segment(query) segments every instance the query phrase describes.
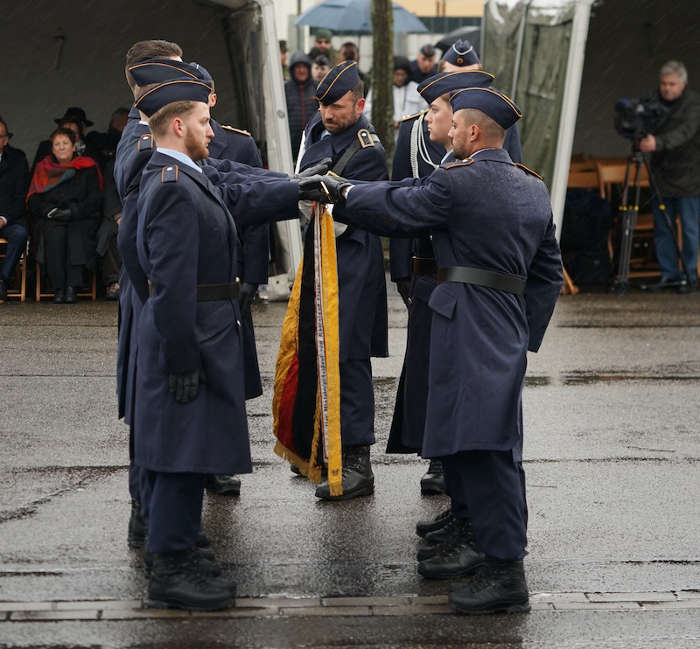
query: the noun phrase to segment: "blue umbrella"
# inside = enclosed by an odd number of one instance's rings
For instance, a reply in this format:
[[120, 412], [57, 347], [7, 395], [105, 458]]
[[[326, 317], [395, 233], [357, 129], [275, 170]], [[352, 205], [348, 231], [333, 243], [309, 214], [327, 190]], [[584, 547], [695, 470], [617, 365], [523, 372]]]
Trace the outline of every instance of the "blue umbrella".
[[[307, 25], [312, 27], [357, 33], [372, 33], [371, 10], [371, 0], [326, 0], [299, 15], [294, 25]], [[393, 17], [393, 31], [400, 32], [427, 33], [428, 29], [415, 15], [396, 3], [392, 3]]]

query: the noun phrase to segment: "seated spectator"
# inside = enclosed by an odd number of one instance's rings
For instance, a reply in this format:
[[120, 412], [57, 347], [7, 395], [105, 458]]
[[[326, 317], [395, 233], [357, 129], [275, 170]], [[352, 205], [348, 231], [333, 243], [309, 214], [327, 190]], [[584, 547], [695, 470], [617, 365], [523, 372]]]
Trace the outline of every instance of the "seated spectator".
[[[409, 79], [410, 65], [408, 58], [401, 56], [395, 56], [394, 61], [393, 86], [393, 96], [394, 110], [393, 114], [394, 126], [397, 131], [402, 119], [407, 116], [415, 114], [426, 108], [427, 104], [417, 91], [418, 85]], [[371, 122], [372, 99], [372, 90], [367, 97], [364, 113]]]
[[55, 294], [54, 303], [74, 303], [76, 299], [76, 289], [83, 284], [83, 272], [86, 267], [94, 269], [95, 259], [95, 234], [99, 220], [102, 197], [102, 176], [94, 159], [76, 155], [76, 138], [73, 130], [58, 128], [50, 136], [52, 152], [37, 163], [29, 189], [28, 206], [35, 225], [35, 251], [37, 262], [46, 266]]
[[100, 263], [101, 276], [105, 291], [105, 299], [110, 300], [117, 300], [119, 295], [119, 278], [121, 267], [121, 259], [117, 245], [117, 239], [118, 227], [121, 219], [122, 205], [116, 187], [114, 179], [114, 157], [105, 166], [104, 185], [103, 217], [97, 233], [96, 253]]
[[417, 84], [434, 75], [438, 72], [436, 61], [436, 51], [432, 44], [426, 44], [421, 47], [415, 60], [410, 63], [409, 78]]
[[301, 142], [303, 132], [308, 122], [318, 109], [318, 103], [314, 98], [316, 86], [311, 75], [311, 61], [303, 52], [299, 51], [292, 55], [289, 68], [291, 78], [285, 82], [285, 92], [289, 127], [293, 158], [296, 160]]
[[86, 149], [94, 151], [99, 158], [98, 162], [103, 170], [108, 161], [114, 157], [118, 143], [121, 137], [122, 132], [127, 123], [129, 110], [126, 108], [120, 107], [115, 110], [110, 119], [107, 132], [102, 133], [97, 131], [92, 131], [85, 136]]
[[323, 77], [327, 74], [330, 69], [329, 59], [324, 55], [320, 55], [312, 62], [311, 74], [313, 80], [316, 86]]
[[21, 254], [25, 247], [27, 238], [27, 224], [25, 218], [25, 198], [29, 172], [26, 156], [23, 151], [9, 146], [9, 141], [12, 136], [4, 120], [0, 116], [0, 238], [7, 239], [5, 256], [0, 262], [0, 302], [5, 301], [8, 285]]
[[312, 62], [318, 55], [324, 55], [328, 58], [331, 67], [336, 65], [340, 60], [337, 52], [333, 49], [331, 41], [332, 33], [329, 29], [319, 29], [315, 35], [315, 44], [310, 51], [308, 55]]
[[[81, 107], [68, 107], [63, 117], [53, 119], [59, 128], [67, 128], [73, 131], [76, 135], [76, 149], [77, 155], [88, 156], [99, 162], [99, 155], [85, 141], [85, 128], [93, 125], [93, 122], [87, 119], [85, 112]], [[32, 175], [38, 162], [52, 153], [52, 147], [50, 139], [41, 141], [36, 151], [32, 166]]]

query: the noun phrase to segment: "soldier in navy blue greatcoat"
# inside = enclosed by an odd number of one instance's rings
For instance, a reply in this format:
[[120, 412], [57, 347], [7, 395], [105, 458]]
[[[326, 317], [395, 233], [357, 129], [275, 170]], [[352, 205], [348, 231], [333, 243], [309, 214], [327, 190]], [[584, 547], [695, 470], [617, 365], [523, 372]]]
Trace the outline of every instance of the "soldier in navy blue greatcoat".
[[[205, 474], [250, 473], [251, 463], [245, 407], [244, 368], [237, 275], [241, 250], [236, 224], [227, 206], [246, 197], [246, 205], [256, 208], [238, 216], [240, 224], [249, 225], [286, 214], [296, 215], [299, 194], [298, 185], [286, 179], [251, 182], [235, 187], [216, 188], [195, 161], [207, 157], [211, 131], [208, 99], [211, 87], [201, 81], [188, 78], [162, 83], [142, 93], [135, 105], [147, 115], [158, 147], [143, 171], [137, 205], [137, 246], [140, 265], [148, 277], [149, 294], [138, 322], [137, 371], [133, 418], [136, 464], [146, 470], [151, 491], [148, 507], [148, 550], [154, 558], [148, 598], [156, 604], [198, 609], [222, 608], [232, 604], [232, 586], [212, 577], [194, 543], [200, 530], [202, 498]], [[195, 106], [187, 111], [173, 102], [188, 100]]]
[[[410, 239], [393, 237], [390, 242], [391, 274], [408, 308], [407, 347], [398, 389], [387, 451], [401, 453], [419, 453], [422, 446], [428, 387], [426, 369], [428, 362], [431, 314], [428, 306], [429, 298], [436, 284], [434, 255], [429, 235]], [[448, 134], [452, 110], [449, 103], [444, 97], [449, 93], [466, 86], [489, 87], [494, 77], [482, 71], [459, 68], [454, 71], [441, 73], [425, 80], [419, 87], [419, 92], [431, 106], [427, 111], [404, 122], [400, 130], [394, 161], [392, 180], [426, 177], [447, 160], [453, 160], [451, 143]], [[420, 483], [422, 494], [439, 494], [445, 491], [442, 461], [434, 457]], [[514, 126], [508, 132], [514, 132]]]
[[[374, 400], [370, 356], [388, 356], [388, 320], [382, 246], [378, 237], [365, 231], [338, 225], [336, 239], [339, 297], [341, 420], [341, 435], [343, 447], [343, 499], [373, 493], [374, 481], [369, 458], [369, 448], [374, 442]], [[340, 176], [360, 180], [379, 180], [388, 178], [384, 150], [362, 112], [364, 106], [363, 85], [359, 77], [356, 61], [346, 61], [334, 67], [319, 83], [316, 96], [320, 103], [319, 111], [308, 124], [303, 137], [298, 168], [304, 170], [327, 158], [331, 159], [330, 169]], [[327, 483], [323, 483], [316, 489], [316, 497], [332, 500]]]
[[470, 582], [451, 591], [450, 602], [460, 612], [524, 611], [530, 609], [522, 561], [525, 554], [527, 512], [522, 465], [522, 394], [528, 350], [538, 351], [562, 284], [562, 268], [547, 189], [537, 175], [512, 161], [502, 146], [506, 129], [522, 115], [508, 98], [488, 88], [459, 89], [451, 98], [454, 114], [451, 132], [457, 161], [437, 170], [426, 180], [363, 184], [348, 188], [348, 181], [330, 179], [326, 185], [337, 219], [377, 233], [392, 236], [431, 233], [439, 281], [428, 302], [432, 314], [428, 376], [429, 386], [422, 456], [444, 458], [453, 508], [438, 527], [443, 533], [440, 544], [423, 546], [419, 572], [428, 578], [448, 578], [477, 573]]

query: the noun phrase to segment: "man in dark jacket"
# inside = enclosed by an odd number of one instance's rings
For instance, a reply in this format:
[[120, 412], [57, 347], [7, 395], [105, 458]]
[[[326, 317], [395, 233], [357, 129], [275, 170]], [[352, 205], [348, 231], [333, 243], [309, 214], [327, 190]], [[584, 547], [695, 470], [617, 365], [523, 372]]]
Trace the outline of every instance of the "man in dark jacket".
[[687, 88], [687, 70], [681, 62], [669, 61], [661, 68], [658, 95], [659, 100], [670, 109], [670, 116], [656, 134], [647, 136], [639, 142], [641, 151], [652, 153], [651, 166], [668, 215], [675, 224], [677, 216], [682, 224], [682, 257], [689, 277], [682, 277], [674, 242], [675, 235], [670, 229], [657, 200], [653, 201], [655, 248], [661, 271], [661, 281], [650, 288], [661, 289], [680, 285], [679, 292], [687, 293], [695, 291], [697, 283], [698, 244], [700, 209], [700, 94]]
[[425, 44], [420, 49], [415, 60], [410, 63], [410, 79], [418, 84], [437, 73], [436, 54], [435, 48], [430, 44]]
[[290, 79], [285, 82], [285, 94], [293, 159], [296, 161], [304, 130], [306, 126], [318, 109], [318, 104], [314, 97], [316, 85], [311, 77], [311, 59], [302, 52], [298, 51], [292, 55], [289, 67]]
[[0, 302], [4, 300], [6, 296], [8, 281], [26, 243], [27, 235], [27, 226], [25, 218], [25, 199], [29, 177], [27, 160], [23, 151], [11, 147], [7, 144], [12, 135], [8, 130], [6, 122], [0, 117], [0, 237], [8, 240], [6, 252], [0, 266]]

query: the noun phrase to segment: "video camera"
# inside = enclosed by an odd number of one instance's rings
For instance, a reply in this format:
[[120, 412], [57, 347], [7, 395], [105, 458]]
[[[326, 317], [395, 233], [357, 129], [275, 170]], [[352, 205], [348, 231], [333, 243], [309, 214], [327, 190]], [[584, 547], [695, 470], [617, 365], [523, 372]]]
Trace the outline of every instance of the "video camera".
[[671, 110], [657, 99], [621, 99], [615, 105], [615, 128], [621, 136], [631, 140], [637, 141], [648, 135], [657, 133], [666, 121]]

